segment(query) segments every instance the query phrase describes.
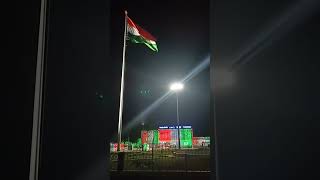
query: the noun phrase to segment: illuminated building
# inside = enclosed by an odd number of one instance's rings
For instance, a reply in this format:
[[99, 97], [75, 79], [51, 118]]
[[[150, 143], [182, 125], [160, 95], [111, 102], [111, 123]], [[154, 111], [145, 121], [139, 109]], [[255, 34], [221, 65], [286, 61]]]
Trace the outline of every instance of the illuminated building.
[[[210, 147], [210, 137], [193, 137], [193, 131], [192, 126], [180, 126], [180, 128], [177, 126], [161, 126], [156, 130], [141, 130], [141, 138], [138, 139], [136, 143], [126, 142], [121, 143], [120, 150], [123, 151], [142, 151], [140, 150], [147, 151], [152, 150], [152, 148], [157, 149], [174, 149], [178, 148], [178, 129], [180, 129], [180, 145], [182, 149], [191, 148], [195, 148]], [[117, 143], [110, 143], [110, 152], [117, 152]]]
[[[156, 147], [165, 148], [173, 148], [178, 146], [178, 126], [161, 126], [157, 129], [159, 130], [141, 131], [141, 134], [142, 144], [156, 145]], [[192, 148], [192, 145], [193, 131], [191, 126], [180, 126], [180, 139], [181, 147], [184, 148]]]

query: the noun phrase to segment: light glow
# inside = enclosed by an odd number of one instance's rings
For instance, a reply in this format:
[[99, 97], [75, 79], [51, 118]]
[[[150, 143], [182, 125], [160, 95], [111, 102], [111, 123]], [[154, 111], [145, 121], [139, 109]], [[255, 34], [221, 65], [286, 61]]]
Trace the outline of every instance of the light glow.
[[179, 91], [183, 89], [184, 87], [185, 86], [181, 83], [174, 83], [170, 85], [170, 90], [173, 91]]

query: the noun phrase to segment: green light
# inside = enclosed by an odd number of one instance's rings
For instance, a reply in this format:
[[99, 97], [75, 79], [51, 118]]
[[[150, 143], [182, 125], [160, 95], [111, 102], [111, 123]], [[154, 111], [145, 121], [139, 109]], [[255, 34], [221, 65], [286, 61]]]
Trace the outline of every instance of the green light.
[[159, 134], [158, 130], [154, 130], [153, 133], [153, 143], [155, 144], [159, 144]]
[[192, 148], [192, 130], [190, 129], [180, 129], [180, 139], [181, 147], [186, 148]]
[[143, 144], [143, 151], [148, 151], [149, 149], [149, 144]]
[[141, 146], [141, 142], [142, 144], [141, 139], [142, 138], [138, 138], [137, 143], [138, 146]]

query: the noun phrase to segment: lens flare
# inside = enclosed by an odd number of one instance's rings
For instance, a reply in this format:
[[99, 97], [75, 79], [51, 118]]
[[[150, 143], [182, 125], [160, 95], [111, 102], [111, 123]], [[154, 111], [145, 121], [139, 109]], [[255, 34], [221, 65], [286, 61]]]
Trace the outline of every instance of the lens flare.
[[316, 0], [311, 0], [309, 1], [299, 1], [296, 3], [291, 5], [282, 15], [266, 26], [264, 31], [259, 34], [248, 46], [237, 55], [235, 59], [232, 63], [230, 71], [232, 71], [246, 64], [250, 61], [254, 59], [255, 56], [266, 48], [274, 42], [289, 32], [289, 31], [311, 15], [316, 11], [320, 4], [320, 1]]
[[[128, 130], [141, 123], [146, 121], [148, 116], [149, 115], [166, 100], [171, 95], [175, 93], [173, 91], [169, 91], [155, 101], [144, 110], [137, 115], [131, 120], [129, 122], [123, 129], [123, 132], [127, 132]], [[210, 63], [210, 55], [207, 55], [205, 59], [193, 69], [180, 81], [178, 82], [186, 83], [194, 77], [204, 70], [209, 67]], [[184, 88], [182, 84], [176, 84], [174, 88]]]

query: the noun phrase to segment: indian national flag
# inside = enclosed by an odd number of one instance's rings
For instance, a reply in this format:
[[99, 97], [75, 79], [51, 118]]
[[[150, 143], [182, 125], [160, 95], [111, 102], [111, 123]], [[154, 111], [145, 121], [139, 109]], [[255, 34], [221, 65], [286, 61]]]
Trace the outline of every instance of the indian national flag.
[[147, 46], [152, 50], [158, 52], [158, 50], [156, 42], [156, 38], [155, 38], [149, 33], [136, 24], [127, 16], [127, 25], [128, 37], [131, 42], [136, 43], [143, 43]]

